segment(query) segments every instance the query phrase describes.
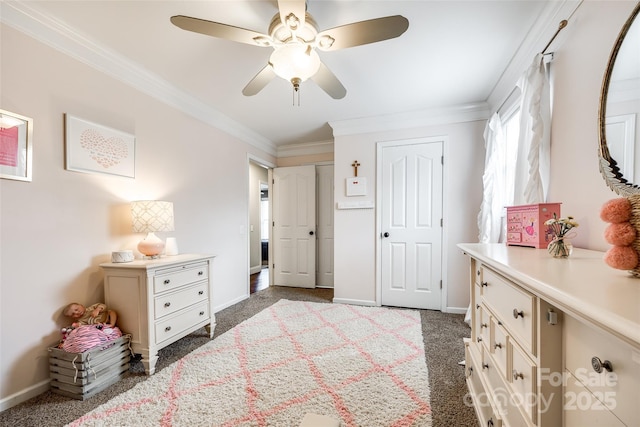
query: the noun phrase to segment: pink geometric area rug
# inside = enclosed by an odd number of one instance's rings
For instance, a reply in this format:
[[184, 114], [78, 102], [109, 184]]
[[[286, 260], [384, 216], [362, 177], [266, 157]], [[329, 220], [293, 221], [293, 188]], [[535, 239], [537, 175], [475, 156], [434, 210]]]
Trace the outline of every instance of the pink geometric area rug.
[[73, 422], [69, 426], [252, 426], [297, 427], [307, 412], [324, 415], [340, 421], [342, 426], [376, 427], [431, 426], [431, 408], [429, 402], [428, 374], [424, 353], [419, 312], [410, 310], [281, 300], [264, 310], [89, 413]]

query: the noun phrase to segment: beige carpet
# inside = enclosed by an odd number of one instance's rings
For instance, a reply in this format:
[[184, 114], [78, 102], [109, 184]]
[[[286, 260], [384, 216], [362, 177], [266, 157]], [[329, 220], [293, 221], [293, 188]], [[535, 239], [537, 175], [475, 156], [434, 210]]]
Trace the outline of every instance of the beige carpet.
[[427, 367], [425, 359], [420, 315], [417, 311], [281, 300], [187, 355], [131, 389], [100, 406], [70, 424], [74, 426], [297, 426], [307, 412], [330, 416], [341, 421], [343, 426], [431, 426], [431, 416]]

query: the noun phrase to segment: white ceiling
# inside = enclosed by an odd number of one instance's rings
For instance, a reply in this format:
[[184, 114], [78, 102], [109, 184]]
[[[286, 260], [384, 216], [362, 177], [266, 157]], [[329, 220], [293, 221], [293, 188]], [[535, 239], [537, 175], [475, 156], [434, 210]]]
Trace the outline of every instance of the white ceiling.
[[[59, 48], [67, 42], [53, 40], [63, 36], [84, 47], [74, 49], [86, 63], [106, 61], [115, 73], [136, 75], [139, 80], [152, 81], [156, 91], [167, 99], [178, 98], [191, 109], [200, 109], [202, 116], [216, 116], [217, 121], [259, 139], [272, 146], [328, 141], [334, 137], [329, 122], [350, 120], [486, 102], [513, 61], [514, 54], [549, 15], [549, 9], [559, 1], [487, 0], [456, 1], [308, 0], [307, 6], [320, 31], [353, 22], [399, 14], [409, 19], [409, 28], [401, 37], [381, 42], [332, 52], [319, 52], [321, 58], [347, 89], [346, 98], [333, 100], [310, 80], [302, 84], [300, 106], [294, 106], [290, 83], [277, 77], [255, 96], [245, 97], [240, 91], [266, 64], [273, 49], [242, 44], [181, 30], [169, 22], [170, 16], [180, 14], [223, 23], [267, 33], [269, 22], [277, 11], [277, 0], [191, 1], [156, 0], [120, 1], [48, 1], [18, 1], [19, 15], [3, 6], [3, 22], [48, 39]], [[23, 15], [55, 31], [33, 30]], [[90, 53], [103, 59], [91, 59]]]

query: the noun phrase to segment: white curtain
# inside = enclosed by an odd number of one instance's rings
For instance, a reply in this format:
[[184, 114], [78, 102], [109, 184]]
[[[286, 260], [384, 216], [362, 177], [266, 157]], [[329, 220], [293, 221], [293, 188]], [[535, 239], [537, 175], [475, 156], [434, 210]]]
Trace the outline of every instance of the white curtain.
[[498, 113], [494, 113], [485, 128], [484, 136], [485, 144], [485, 165], [483, 177], [483, 198], [477, 220], [479, 232], [478, 238], [480, 243], [494, 243], [499, 242], [502, 229], [502, 211], [505, 205], [504, 184], [502, 181], [505, 158], [505, 142], [502, 123]]
[[522, 93], [520, 132], [516, 171], [514, 205], [541, 203], [546, 202], [549, 184], [550, 166], [550, 123], [551, 119], [550, 96], [550, 88], [545, 57], [543, 54], [538, 54], [518, 83]]

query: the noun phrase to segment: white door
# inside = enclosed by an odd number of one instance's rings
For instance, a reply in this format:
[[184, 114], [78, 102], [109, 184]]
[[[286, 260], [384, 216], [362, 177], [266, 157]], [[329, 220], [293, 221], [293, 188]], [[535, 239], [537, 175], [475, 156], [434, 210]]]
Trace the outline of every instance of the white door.
[[334, 265], [333, 261], [334, 247], [334, 165], [316, 165], [317, 175], [317, 239], [318, 244], [317, 269], [317, 281], [316, 283], [318, 287], [333, 287], [334, 283]]
[[314, 288], [316, 284], [316, 178], [315, 166], [307, 166], [276, 168], [273, 171], [273, 259], [274, 285]]
[[442, 141], [382, 145], [381, 166], [382, 170], [381, 179], [381, 301], [383, 305], [441, 310], [442, 246]]

